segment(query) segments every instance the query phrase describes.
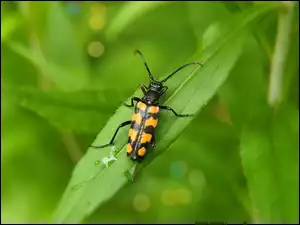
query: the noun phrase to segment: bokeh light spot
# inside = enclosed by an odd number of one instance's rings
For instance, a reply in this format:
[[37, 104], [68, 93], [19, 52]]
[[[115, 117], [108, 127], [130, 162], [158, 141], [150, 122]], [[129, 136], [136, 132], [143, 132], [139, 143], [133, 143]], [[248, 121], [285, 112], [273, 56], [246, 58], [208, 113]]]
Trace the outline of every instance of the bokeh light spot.
[[94, 5], [91, 8], [91, 17], [89, 21], [90, 28], [94, 30], [99, 31], [103, 29], [105, 25], [106, 19], [106, 14], [107, 8], [105, 4], [99, 3]]
[[191, 193], [188, 189], [184, 188], [177, 188], [179, 189], [171, 190], [164, 190], [161, 197], [161, 200], [164, 205], [170, 205], [168, 206], [184, 204], [189, 204], [191, 201]]
[[162, 194], [161, 200], [164, 205], [172, 205], [174, 204], [173, 191], [171, 190], [164, 190]]
[[133, 205], [136, 210], [136, 211], [141, 212], [145, 212], [149, 209], [150, 205], [150, 201], [147, 195], [143, 194], [138, 194], [134, 197], [133, 204]]
[[206, 180], [204, 174], [199, 170], [192, 170], [189, 174], [188, 178], [189, 182], [193, 188], [199, 189], [203, 189], [204, 188], [206, 184]]
[[191, 193], [188, 189], [182, 188], [180, 188], [175, 191], [175, 195], [177, 196], [177, 204], [189, 204], [191, 201]]
[[77, 3], [79, 2], [68, 2], [67, 5], [67, 10], [68, 10], [70, 14], [75, 15], [79, 14], [81, 10], [81, 5]]
[[102, 43], [98, 41], [93, 41], [95, 42], [91, 42], [88, 46], [88, 54], [93, 57], [96, 58], [100, 57], [104, 52], [105, 48]]
[[100, 16], [98, 15], [95, 15], [91, 16], [91, 17], [89, 21], [90, 28], [94, 30], [98, 31], [102, 30], [105, 24], [105, 23], [104, 19]]
[[170, 167], [170, 171], [171, 177], [176, 178], [181, 178], [186, 174], [187, 170], [187, 164], [183, 161], [176, 161], [172, 162], [172, 163]]
[[98, 14], [102, 15], [106, 15], [107, 7], [105, 4], [101, 3], [97, 3], [95, 4], [91, 7], [91, 11], [92, 15]]

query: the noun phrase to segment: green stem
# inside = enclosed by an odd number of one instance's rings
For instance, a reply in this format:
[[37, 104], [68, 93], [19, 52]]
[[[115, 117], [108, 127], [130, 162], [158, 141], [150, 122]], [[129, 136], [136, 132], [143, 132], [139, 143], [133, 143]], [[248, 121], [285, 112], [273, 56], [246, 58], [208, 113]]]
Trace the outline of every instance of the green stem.
[[285, 62], [288, 49], [289, 45], [291, 30], [292, 26], [293, 12], [295, 2], [289, 1], [286, 2], [282, 2], [283, 6], [284, 6], [284, 10], [280, 10], [279, 15], [278, 27], [275, 48], [273, 55], [271, 67], [270, 78], [269, 89], [268, 102], [270, 106], [275, 106], [282, 101], [282, 84], [284, 69]]

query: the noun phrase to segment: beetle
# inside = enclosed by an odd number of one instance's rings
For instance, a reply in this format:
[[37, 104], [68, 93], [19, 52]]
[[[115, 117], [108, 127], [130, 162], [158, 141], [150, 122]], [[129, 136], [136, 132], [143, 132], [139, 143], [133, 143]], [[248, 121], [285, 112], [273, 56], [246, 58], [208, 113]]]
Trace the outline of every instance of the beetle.
[[[158, 123], [159, 114], [161, 110], [166, 110], [170, 111], [178, 117], [184, 117], [193, 116], [193, 114], [180, 114], [170, 107], [169, 106], [159, 105], [159, 100], [162, 95], [167, 91], [168, 87], [162, 84], [169, 79], [175, 74], [182, 69], [190, 65], [197, 64], [202, 66], [202, 64], [198, 62], [194, 62], [188, 63], [180, 67], [161, 81], [155, 80], [151, 72], [143, 55], [139, 50], [135, 50], [134, 54], [138, 53], [142, 60], [148, 73], [150, 80], [148, 87], [147, 88], [144, 84], [140, 84], [140, 87], [144, 95], [141, 99], [137, 97], [131, 97], [131, 104], [124, 104], [125, 106], [130, 107], [134, 107], [134, 113], [131, 120], [126, 121], [120, 124], [116, 130], [112, 138], [109, 143], [101, 146], [90, 146], [96, 148], [103, 148], [113, 144], [113, 142], [120, 128], [131, 125], [129, 131], [127, 147], [127, 156], [130, 156], [131, 160], [136, 161], [136, 160], [141, 161], [144, 157], [150, 145], [154, 148], [155, 146], [155, 129]], [[135, 106], [133, 102], [137, 102]]]

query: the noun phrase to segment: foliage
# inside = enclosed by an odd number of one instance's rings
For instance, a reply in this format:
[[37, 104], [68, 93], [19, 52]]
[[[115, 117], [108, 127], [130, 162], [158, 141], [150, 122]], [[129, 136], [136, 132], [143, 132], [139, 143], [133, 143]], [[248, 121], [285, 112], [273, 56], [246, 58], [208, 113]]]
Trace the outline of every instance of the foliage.
[[[298, 222], [299, 157], [298, 78], [298, 2], [107, 2], [8, 2], [1, 2], [2, 87], [1, 105], [3, 128], [2, 143], [2, 222], [30, 222], [34, 221], [63, 222], [187, 222], [203, 221]], [[142, 96], [138, 85], [149, 81], [142, 61], [132, 53], [137, 48], [143, 52], [155, 77], [163, 77], [188, 61], [201, 61], [205, 66], [185, 69], [168, 81], [169, 90], [160, 102], [184, 113], [195, 113], [194, 118], [178, 118], [167, 112], [162, 112], [157, 132], [157, 146], [140, 166], [136, 184], [131, 184], [128, 175], [136, 165], [126, 157], [125, 146], [128, 129], [124, 128], [116, 138], [115, 147], [95, 150], [87, 147], [92, 143], [98, 145], [108, 142], [117, 126], [122, 122], [131, 118], [132, 110], [121, 105], [132, 96]]]

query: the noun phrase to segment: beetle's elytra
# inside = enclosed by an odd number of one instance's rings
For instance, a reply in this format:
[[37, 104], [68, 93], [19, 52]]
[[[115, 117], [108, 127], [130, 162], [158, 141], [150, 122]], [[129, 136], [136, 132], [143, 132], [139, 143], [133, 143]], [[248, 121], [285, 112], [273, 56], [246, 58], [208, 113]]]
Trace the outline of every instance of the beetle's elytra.
[[139, 100], [135, 107], [135, 112], [132, 118], [127, 147], [127, 155], [130, 155], [132, 160], [137, 160], [135, 159], [143, 157], [146, 153], [149, 144], [152, 144], [153, 147], [155, 143], [154, 135], [154, 131], [156, 127], [158, 122], [159, 110], [159, 106], [149, 105]]
[[107, 144], [100, 146], [90, 146], [96, 148], [103, 148], [110, 145], [113, 145], [113, 142], [120, 128], [130, 124], [129, 134], [127, 148], [127, 154], [133, 161], [140, 160], [145, 156], [150, 144], [153, 148], [155, 145], [155, 129], [158, 123], [159, 115], [160, 110], [167, 110], [172, 111], [175, 115], [179, 117], [183, 117], [192, 116], [192, 114], [179, 114], [171, 108], [167, 106], [159, 105], [159, 100], [161, 96], [165, 93], [168, 88], [169, 87], [162, 85], [176, 73], [185, 67], [191, 65], [195, 64], [202, 65], [197, 62], [188, 63], [180, 67], [164, 79], [160, 81], [155, 80], [151, 73], [142, 53], [138, 49], [134, 53], [138, 53], [141, 57], [148, 72], [150, 79], [150, 83], [148, 87], [143, 84], [139, 85], [144, 95], [142, 99], [136, 97], [132, 97], [130, 105], [125, 103], [124, 105], [128, 107], [134, 107], [134, 101], [137, 102], [135, 106], [134, 113], [131, 120], [121, 123], [115, 132], [110, 142]]

